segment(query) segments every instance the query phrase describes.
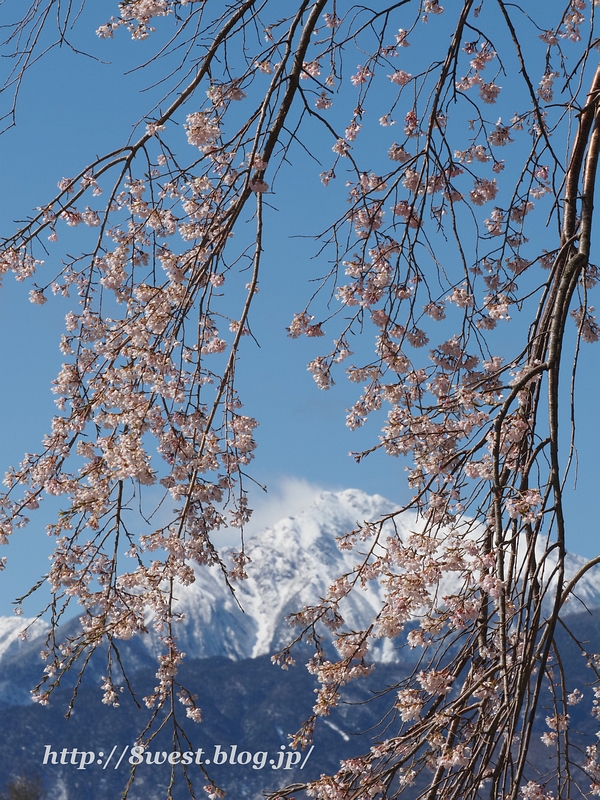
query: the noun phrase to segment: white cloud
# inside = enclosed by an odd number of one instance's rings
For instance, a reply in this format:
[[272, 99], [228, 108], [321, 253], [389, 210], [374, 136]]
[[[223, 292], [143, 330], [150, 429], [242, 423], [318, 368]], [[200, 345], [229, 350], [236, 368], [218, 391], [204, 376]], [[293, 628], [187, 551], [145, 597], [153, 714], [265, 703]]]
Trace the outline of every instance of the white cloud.
[[292, 476], [282, 476], [269, 484], [267, 494], [256, 489], [251, 493], [249, 505], [254, 509], [250, 522], [245, 528], [245, 536], [250, 536], [286, 517], [293, 516], [310, 507], [318, 496], [327, 488], [304, 479]]
[[[280, 476], [268, 482], [267, 492], [263, 491], [255, 485], [246, 484], [249, 494], [249, 505], [253, 512], [250, 522], [244, 527], [244, 535], [246, 539], [286, 517], [293, 516], [310, 507], [318, 496], [324, 491], [338, 489], [343, 487], [329, 485], [324, 486], [299, 477], [291, 476]], [[130, 514], [130, 521], [135, 516], [137, 526], [145, 533], [170, 524], [173, 518], [173, 509], [176, 504], [168, 497], [152, 517], [150, 525], [143, 521], [134, 509]], [[240, 548], [240, 529], [227, 527], [213, 532], [210, 537], [217, 549], [229, 546]], [[153, 501], [158, 503], [162, 498], [163, 492], [155, 486], [144, 487], [145, 506], [150, 507]]]

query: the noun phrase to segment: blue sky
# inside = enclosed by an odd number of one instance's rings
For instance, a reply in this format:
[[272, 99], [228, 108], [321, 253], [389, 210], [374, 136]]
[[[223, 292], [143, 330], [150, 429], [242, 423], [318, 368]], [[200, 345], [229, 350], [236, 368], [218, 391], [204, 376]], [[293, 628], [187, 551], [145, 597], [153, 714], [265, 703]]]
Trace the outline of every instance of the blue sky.
[[[359, 466], [348, 454], [368, 441], [363, 432], [352, 433], [344, 426], [345, 410], [355, 398], [355, 388], [342, 380], [329, 392], [318, 392], [305, 364], [322, 350], [324, 340], [293, 341], [285, 333], [294, 312], [301, 310], [308, 296], [305, 266], [317, 250], [313, 240], [291, 237], [320, 231], [321, 218], [308, 206], [295, 206], [288, 196], [281, 212], [267, 211], [273, 226], [267, 237], [265, 275], [251, 323], [260, 347], [248, 340], [238, 368], [242, 397], [248, 410], [261, 420], [256, 435], [259, 444], [252, 474], [258, 482], [268, 487], [268, 494], [256, 489], [251, 502], [258, 512], [248, 532], [304, 507], [321, 489], [340, 489], [355, 486], [399, 500], [409, 495], [402, 487], [403, 470], [378, 453]], [[95, 8], [78, 25], [77, 44], [110, 64], [73, 53], [66, 48], [56, 49], [31, 69], [23, 84], [17, 110], [17, 125], [0, 136], [4, 185], [12, 190], [0, 192], [0, 234], [4, 236], [55, 193], [57, 181], [78, 172], [91, 158], [121, 144], [150, 105], [148, 96], [140, 93], [150, 79], [141, 71], [123, 76], [153, 49], [154, 43], [132, 42], [123, 30], [113, 41], [98, 40], [92, 32], [106, 17], [106, 11]], [[29, 303], [30, 284], [19, 284], [8, 274], [0, 291], [0, 334], [6, 345], [0, 353], [0, 368], [5, 377], [0, 388], [0, 471], [19, 462], [25, 452], [37, 452], [55, 409], [51, 383], [64, 359], [58, 348], [65, 313], [76, 301], [53, 297], [42, 307]], [[43, 530], [61, 503], [47, 500], [26, 529], [16, 533], [5, 553], [10, 561], [1, 576], [0, 614], [12, 613], [12, 598], [23, 593], [47, 568], [52, 543]], [[81, 231], [59, 228], [60, 239], [68, 242], [69, 253], [77, 251]], [[322, 196], [325, 192], [313, 166], [307, 177]], [[25, 613], [33, 613], [38, 603], [32, 600], [24, 605]], [[52, 269], [54, 250], [50, 249], [45, 268]], [[187, 147], [182, 133], [181, 149]], [[238, 535], [222, 537], [229, 542]]]
[[[239, 365], [240, 393], [248, 412], [261, 420], [256, 435], [259, 445], [251, 473], [258, 482], [269, 485], [269, 495], [256, 491], [251, 500], [258, 513], [249, 531], [300, 509], [320, 489], [360, 488], [370, 493], [377, 492], [400, 504], [408, 498], [403, 463], [377, 452], [358, 465], [348, 454], [377, 441], [376, 421], [353, 433], [344, 426], [345, 409], [357, 398], [357, 387], [342, 379], [328, 392], [319, 392], [306, 369], [307, 362], [327, 349], [327, 339], [293, 341], [284, 332], [294, 312], [302, 310], [308, 296], [307, 277], [324, 271], [313, 258], [318, 249], [313, 240], [298, 236], [320, 232], [322, 206], [338, 188], [327, 190], [319, 184], [318, 170], [305, 155], [297, 154], [296, 171], [287, 170], [279, 177], [272, 203], [280, 209], [266, 211], [267, 234], [261, 290], [250, 322], [259, 345], [247, 340]], [[121, 143], [151, 103], [140, 91], [150, 80], [144, 71], [122, 76], [152, 51], [153, 43], [132, 43], [123, 30], [113, 41], [98, 41], [93, 32], [114, 10], [111, 2], [90, 6], [78, 26], [77, 44], [110, 64], [75, 54], [64, 47], [51, 52], [26, 75], [18, 107], [17, 125], [0, 137], [3, 189], [0, 195], [0, 235], [7, 236], [14, 230], [14, 220], [23, 219], [53, 195], [58, 179], [76, 173], [92, 158]], [[0, 369], [4, 378], [0, 389], [0, 471], [19, 461], [24, 452], [37, 452], [55, 408], [49, 386], [64, 359], [57, 347], [69, 301], [53, 298], [41, 308], [28, 302], [29, 285], [18, 284], [8, 275], [0, 292]], [[580, 362], [577, 425], [584, 434], [579, 441], [578, 493], [568, 502], [572, 513], [570, 549], [583, 555], [597, 554], [599, 503], [596, 456], [600, 442], [596, 424], [597, 346], [583, 345]], [[28, 529], [16, 533], [6, 553], [10, 565], [0, 577], [0, 614], [11, 613], [11, 598], [27, 589], [47, 567], [51, 543], [43, 531], [53, 504], [47, 503], [45, 512], [34, 516]], [[69, 238], [69, 252], [77, 252], [79, 233], [63, 231], [60, 237]], [[25, 613], [33, 613], [34, 604], [25, 607]]]

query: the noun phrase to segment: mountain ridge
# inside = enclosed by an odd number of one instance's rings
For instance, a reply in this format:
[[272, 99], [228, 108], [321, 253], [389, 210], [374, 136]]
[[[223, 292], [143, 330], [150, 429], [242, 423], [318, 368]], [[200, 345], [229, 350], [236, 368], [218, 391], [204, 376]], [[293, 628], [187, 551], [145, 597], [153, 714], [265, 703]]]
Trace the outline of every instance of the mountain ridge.
[[[287, 517], [255, 534], [246, 544], [248, 579], [235, 583], [235, 598], [223, 580], [220, 567], [197, 568], [195, 582], [177, 588], [174, 609], [183, 619], [176, 627], [180, 648], [191, 658], [222, 656], [236, 660], [271, 654], [284, 646], [294, 635], [285, 617], [324, 598], [334, 580], [354, 568], [360, 557], [356, 552], [338, 549], [336, 538], [364, 523], [394, 513], [399, 508], [381, 495], [369, 495], [356, 488], [338, 492], [323, 492], [308, 509], [292, 517]], [[31, 650], [41, 650], [41, 637], [47, 630], [47, 623], [37, 620], [32, 626], [29, 642], [19, 642], [19, 632], [33, 621], [22, 617], [0, 617], [0, 667], [19, 653], [24, 656]], [[357, 630], [366, 628], [381, 609], [384, 588], [376, 581], [369, 581], [366, 587], [354, 591], [343, 600], [344, 616], [348, 627]], [[151, 611], [146, 620], [149, 633], [119, 644], [125, 654], [142, 661], [160, 651], [160, 636], [153, 626], [154, 617]], [[572, 600], [573, 611], [600, 607], [600, 566], [590, 570], [579, 583], [576, 594], [583, 606]], [[370, 656], [381, 663], [399, 660], [396, 642], [385, 638], [373, 641]], [[395, 519], [395, 527], [403, 538], [421, 526], [414, 512], [405, 512]], [[440, 583], [439, 597], [459, 592], [458, 577], [448, 572]], [[567, 580], [585, 564], [587, 560], [575, 555], [567, 555]], [[547, 560], [547, 569], [551, 571], [557, 557], [552, 552]], [[222, 555], [227, 558], [232, 548], [223, 548]]]

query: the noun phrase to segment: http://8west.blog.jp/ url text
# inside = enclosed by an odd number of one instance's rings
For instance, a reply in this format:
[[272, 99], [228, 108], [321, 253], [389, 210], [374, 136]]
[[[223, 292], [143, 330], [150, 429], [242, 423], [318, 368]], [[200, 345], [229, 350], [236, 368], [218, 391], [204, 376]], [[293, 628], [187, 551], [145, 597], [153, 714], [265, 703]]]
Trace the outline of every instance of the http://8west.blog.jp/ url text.
[[275, 770], [303, 769], [315, 747], [313, 745], [305, 753], [290, 749], [283, 744], [273, 755], [265, 750], [252, 751], [238, 749], [238, 745], [233, 744], [226, 746], [216, 744], [206, 749], [200, 748], [194, 751], [152, 751], [140, 745], [115, 745], [109, 750], [80, 750], [76, 748], [63, 748], [54, 750], [52, 745], [45, 745], [42, 761], [43, 766], [71, 766], [79, 770], [84, 770], [91, 767], [117, 769], [122, 766], [161, 765], [193, 765], [239, 766], [260, 770], [266, 767]]

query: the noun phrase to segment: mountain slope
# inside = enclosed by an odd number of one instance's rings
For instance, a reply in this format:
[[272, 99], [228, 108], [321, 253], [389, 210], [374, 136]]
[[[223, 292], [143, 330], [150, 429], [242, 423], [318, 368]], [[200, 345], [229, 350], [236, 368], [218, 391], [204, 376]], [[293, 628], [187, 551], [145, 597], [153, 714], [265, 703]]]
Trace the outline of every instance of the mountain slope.
[[[370, 496], [359, 490], [350, 489], [340, 492], [325, 492], [318, 497], [313, 506], [294, 517], [288, 517], [252, 537], [245, 548], [251, 560], [246, 569], [249, 578], [235, 585], [236, 597], [242, 612], [223, 581], [219, 569], [198, 570], [196, 583], [178, 589], [176, 610], [184, 616], [179, 633], [183, 649], [193, 658], [224, 654], [232, 659], [254, 657], [275, 652], [293, 637], [285, 617], [323, 599], [334, 580], [354, 568], [360, 558], [357, 552], [338, 549], [336, 538], [352, 530], [365, 521], [376, 520], [397, 509], [392, 503], [379, 495]], [[371, 581], [365, 589], [357, 589], [342, 601], [347, 628], [366, 629], [381, 608], [383, 589], [376, 581]], [[587, 572], [577, 587], [577, 600], [572, 599], [566, 609], [570, 613], [600, 607], [600, 567]], [[396, 644], [388, 638], [375, 643], [371, 656], [382, 662], [398, 660]], [[461, 574], [449, 572], [441, 578], [438, 594], [440, 598], [460, 592], [463, 581]], [[396, 521], [396, 528], [403, 539], [421, 526], [413, 512], [404, 512]], [[585, 559], [570, 553], [567, 557], [566, 576], [568, 580], [586, 563]], [[543, 572], [552, 574], [557, 559], [552, 551], [546, 560]], [[145, 642], [151, 650], [157, 646], [152, 633]]]
[[[356, 553], [339, 551], [335, 537], [350, 531], [365, 520], [375, 519], [396, 509], [391, 503], [381, 496], [370, 496], [355, 489], [337, 493], [323, 493], [311, 508], [294, 517], [284, 519], [254, 536], [247, 542], [246, 551], [251, 560], [247, 567], [248, 579], [235, 584], [236, 599], [243, 611], [238, 606], [222, 579], [218, 568], [197, 571], [197, 582], [179, 589], [175, 609], [186, 616], [179, 633], [183, 649], [197, 657], [220, 654], [235, 658], [254, 657], [271, 653], [289, 640], [291, 632], [285, 616], [323, 598], [333, 580], [354, 567], [357, 560]], [[380, 601], [380, 587], [370, 586], [367, 591], [353, 593], [346, 605], [346, 618], [349, 625], [359, 627], [376, 614]]]
[[[285, 617], [324, 597], [334, 580], [354, 567], [360, 557], [355, 551], [339, 551], [335, 538], [350, 531], [362, 522], [376, 519], [395, 510], [394, 505], [379, 495], [370, 496], [358, 490], [349, 489], [341, 492], [323, 492], [310, 508], [294, 517], [288, 517], [252, 537], [246, 547], [250, 562], [247, 566], [248, 579], [235, 584], [235, 598], [225, 584], [218, 567], [197, 569], [195, 583], [178, 587], [175, 610], [184, 617], [177, 630], [181, 648], [190, 659], [223, 656], [236, 660], [274, 653], [294, 636]], [[344, 615], [348, 628], [359, 629], [367, 627], [381, 607], [383, 588], [374, 580], [364, 589], [357, 589], [344, 599]], [[32, 657], [38, 669], [40, 641], [17, 642], [18, 633], [28, 621], [21, 618], [0, 618], [0, 664]], [[150, 613], [147, 619], [149, 634], [119, 644], [122, 655], [138, 668], [159, 651], [160, 643]], [[578, 585], [577, 596], [588, 608], [600, 608], [600, 568], [594, 568], [587, 573]], [[375, 643], [372, 655], [378, 661], [397, 661], [398, 657], [395, 641], [383, 639]], [[447, 573], [442, 579], [438, 594], [439, 598], [457, 593], [463, 580], [459, 573]], [[414, 514], [406, 512], [395, 521], [399, 533], [404, 538], [419, 527]], [[585, 559], [569, 554], [567, 561], [567, 578], [573, 575], [585, 564]], [[569, 613], [582, 612], [583, 606], [573, 599], [568, 608]], [[556, 556], [552, 552], [546, 561], [546, 570], [552, 571]], [[43, 623], [37, 623], [32, 632], [44, 633]], [[77, 626], [74, 619], [68, 626]]]
[[[395, 510], [390, 501], [355, 490], [322, 494], [311, 508], [260, 532], [247, 543], [249, 579], [236, 585], [236, 597], [242, 610], [223, 581], [219, 569], [198, 569], [195, 583], [178, 589], [176, 610], [185, 617], [179, 626], [180, 647], [187, 653], [179, 676], [197, 693], [205, 722], [195, 730], [196, 746], [229, 748], [236, 743], [239, 750], [278, 752], [310, 712], [315, 682], [302, 666], [284, 672], [272, 666], [268, 657], [293, 636], [285, 616], [323, 597], [333, 580], [354, 567], [359, 558], [356, 552], [338, 550], [336, 539], [363, 521], [376, 519]], [[65, 677], [47, 709], [30, 702], [29, 690], [39, 681], [43, 667], [39, 657], [44, 638], [19, 641], [18, 634], [30, 620], [0, 617], [0, 748], [5, 756], [0, 769], [0, 785], [13, 774], [29, 774], [33, 764], [39, 765], [49, 742], [57, 752], [64, 747], [98, 751], [133, 742], [147, 719], [124, 690], [119, 710], [101, 705], [100, 676], [106, 674], [105, 653], [96, 652], [83, 679], [72, 721], [62, 720], [78, 671]], [[305, 773], [256, 771], [226, 765], [215, 777], [230, 789], [233, 797], [258, 800], [263, 791], [284, 783], [335, 770], [339, 761], [369, 747], [371, 736], [389, 738], [400, 724], [384, 714], [394, 698], [380, 698], [383, 706], [363, 702], [411, 672], [421, 651], [397, 648], [403, 638], [380, 640], [372, 652], [378, 663], [372, 677], [344, 689], [344, 701], [331, 717], [320, 720], [314, 752]], [[112, 800], [122, 792], [127, 770], [104, 772], [100, 767], [83, 772], [66, 764], [42, 772], [49, 800], [76, 800], [84, 794], [91, 800]], [[594, 697], [588, 686], [593, 677], [578, 645], [559, 627], [557, 637], [563, 663], [568, 664], [569, 688], [582, 687], [585, 700], [572, 711], [574, 727], [588, 737], [580, 746], [595, 741], [596, 724], [590, 714]], [[118, 643], [121, 657], [139, 699], [153, 688], [160, 642], [148, 616], [149, 634]], [[345, 618], [349, 627], [365, 628], [380, 608], [383, 590], [374, 581], [346, 598]], [[600, 651], [600, 615], [584, 613], [576, 599], [569, 604], [569, 628], [591, 654]], [[160, 800], [169, 779], [168, 768], [151, 767], [139, 772], [131, 794], [132, 800]], [[600, 569], [589, 570], [578, 585], [577, 594], [589, 609], [600, 609]], [[535, 762], [545, 769], [547, 754], [539, 741], [549, 709], [544, 704], [536, 716], [534, 744]], [[396, 523], [402, 538], [419, 527], [414, 515], [405, 513]], [[458, 572], [445, 575], [438, 597], [458, 591]], [[574, 575], [586, 562], [577, 556], [568, 556], [567, 577]], [[152, 747], [165, 752], [171, 748], [167, 729]], [[64, 636], [79, 625], [75, 618], [61, 629]], [[173, 797], [182, 800], [186, 795], [183, 782]], [[551, 552], [545, 567], [551, 572], [556, 557]]]

